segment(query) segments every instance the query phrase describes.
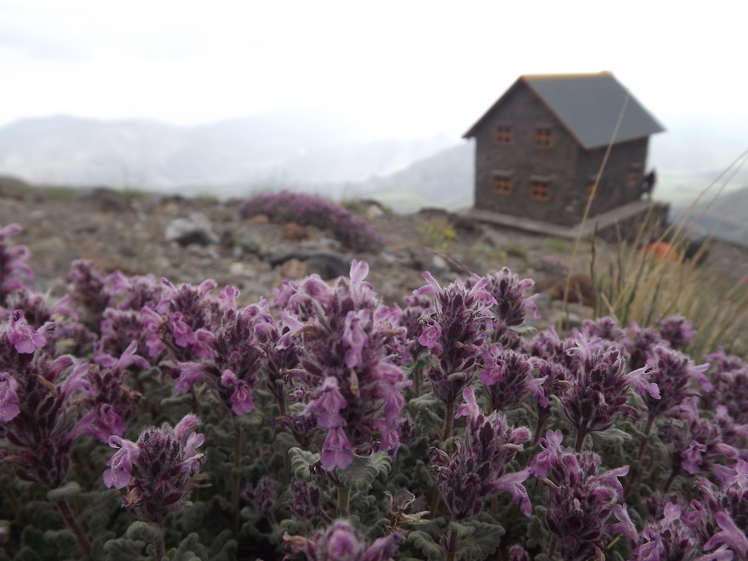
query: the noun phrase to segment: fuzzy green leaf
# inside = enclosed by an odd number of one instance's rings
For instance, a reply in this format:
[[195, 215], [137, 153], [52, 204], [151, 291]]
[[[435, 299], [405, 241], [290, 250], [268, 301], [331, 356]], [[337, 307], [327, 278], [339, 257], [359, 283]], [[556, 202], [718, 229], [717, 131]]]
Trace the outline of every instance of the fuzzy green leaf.
[[289, 454], [291, 465], [291, 472], [297, 477], [299, 477], [309, 481], [311, 477], [310, 476], [309, 466], [319, 461], [319, 454], [312, 453], [296, 447], [289, 449]]
[[339, 472], [340, 479], [350, 490], [355, 491], [368, 492], [372, 483], [380, 474], [386, 477], [391, 469], [391, 459], [387, 452], [381, 451], [365, 457], [355, 455], [352, 463], [345, 469]]
[[49, 501], [56, 502], [77, 496], [80, 493], [81, 489], [78, 483], [74, 482], [70, 482], [55, 489], [51, 490], [47, 493], [47, 498]]
[[429, 561], [443, 561], [445, 557], [443, 549], [437, 544], [433, 540], [431, 536], [425, 532], [421, 531], [412, 531], [408, 536], [408, 540], [411, 541], [416, 548], [422, 551]]
[[152, 525], [142, 521], [136, 521], [129, 526], [126, 533], [126, 537], [132, 540], [141, 541], [147, 543], [152, 543], [158, 540], [162, 535], [162, 531], [158, 528]]
[[464, 536], [460, 543], [458, 560], [462, 561], [482, 561], [492, 554], [496, 550], [505, 531], [503, 527], [497, 524], [490, 524], [473, 519], [465, 522], [462, 527], [469, 531], [460, 531], [460, 535]]

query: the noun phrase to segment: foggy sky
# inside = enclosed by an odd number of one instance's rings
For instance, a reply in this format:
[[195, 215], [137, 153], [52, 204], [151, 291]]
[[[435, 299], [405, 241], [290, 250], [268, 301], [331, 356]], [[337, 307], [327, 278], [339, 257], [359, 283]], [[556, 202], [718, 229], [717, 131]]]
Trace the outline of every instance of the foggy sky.
[[198, 124], [285, 108], [313, 109], [339, 114], [373, 138], [422, 137], [438, 133], [458, 137], [467, 130], [520, 74], [611, 71], [667, 128], [668, 120], [697, 115], [704, 119], [748, 121], [744, 38], [748, 2], [712, 2], [696, 5], [680, 2], [468, 2], [400, 1], [354, 2], [223, 1], [199, 2], [136, 0], [121, 4], [94, 0], [0, 0], [0, 65], [4, 82], [0, 95], [0, 125], [23, 117], [61, 114], [99, 118], [145, 118], [178, 124]]

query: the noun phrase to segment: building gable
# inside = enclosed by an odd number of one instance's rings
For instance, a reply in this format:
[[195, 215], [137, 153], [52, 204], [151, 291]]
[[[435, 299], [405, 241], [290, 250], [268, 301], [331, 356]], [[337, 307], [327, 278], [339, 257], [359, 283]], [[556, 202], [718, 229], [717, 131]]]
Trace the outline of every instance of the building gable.
[[526, 85], [556, 117], [583, 149], [591, 149], [607, 145], [611, 139], [619, 118], [621, 122], [615, 141], [622, 142], [647, 137], [664, 129], [647, 111], [615, 78], [611, 73], [605, 72], [599, 74], [522, 76], [509, 89], [463, 137], [468, 138], [473, 137], [476, 130], [488, 116], [504, 103], [506, 98], [520, 83]]

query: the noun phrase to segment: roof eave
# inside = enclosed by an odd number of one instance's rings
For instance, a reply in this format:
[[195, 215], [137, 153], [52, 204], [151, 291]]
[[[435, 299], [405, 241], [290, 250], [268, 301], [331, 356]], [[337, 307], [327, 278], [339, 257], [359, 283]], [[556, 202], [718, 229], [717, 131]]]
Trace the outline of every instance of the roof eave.
[[475, 131], [482, 123], [486, 118], [507, 96], [522, 80], [523, 82], [523, 78], [521, 75], [501, 96], [474, 124], [462, 137], [463, 138], [467, 139], [471, 138], [475, 136]]

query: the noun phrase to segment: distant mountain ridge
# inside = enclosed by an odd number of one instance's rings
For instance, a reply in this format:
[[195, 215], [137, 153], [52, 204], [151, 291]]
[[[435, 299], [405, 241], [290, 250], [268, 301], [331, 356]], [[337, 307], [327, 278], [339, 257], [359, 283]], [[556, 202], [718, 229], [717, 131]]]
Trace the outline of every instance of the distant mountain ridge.
[[184, 185], [216, 186], [240, 183], [248, 184], [270, 180], [298, 183], [330, 183], [360, 181], [376, 174], [390, 173], [455, 143], [447, 135], [418, 140], [391, 140], [367, 141], [343, 121], [324, 114], [299, 111], [278, 111], [270, 113], [193, 127], [183, 127], [142, 120], [103, 121], [65, 116], [25, 119], [0, 127], [0, 172], [21, 177], [33, 183], [127, 186], [150, 189], [164, 189]]
[[[709, 235], [744, 246], [748, 246], [748, 187], [721, 196], [711, 203], [708, 200], [695, 206], [690, 212], [686, 222], [690, 224], [697, 223], [697, 228], [692, 235], [696, 237]], [[672, 217], [677, 217], [688, 211], [683, 206], [672, 211]]]

